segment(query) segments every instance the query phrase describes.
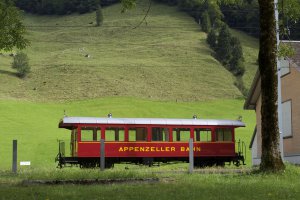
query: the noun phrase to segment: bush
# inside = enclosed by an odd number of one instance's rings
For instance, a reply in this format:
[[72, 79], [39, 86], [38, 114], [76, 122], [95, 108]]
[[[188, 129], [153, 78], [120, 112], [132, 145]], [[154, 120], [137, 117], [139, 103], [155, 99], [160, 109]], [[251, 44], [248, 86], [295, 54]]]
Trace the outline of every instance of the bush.
[[29, 60], [27, 54], [20, 52], [16, 54], [18, 55], [14, 56], [14, 59], [12, 64], [12, 68], [17, 70], [17, 75], [22, 78], [26, 77], [26, 76], [30, 71]]
[[231, 57], [231, 35], [229, 31], [229, 28], [224, 24], [221, 29], [218, 36], [217, 41], [217, 47], [216, 54], [217, 52], [217, 57], [221, 63], [225, 66], [226, 66], [229, 64]]
[[217, 46], [217, 38], [216, 31], [212, 29], [208, 34], [207, 37], [207, 42], [213, 50], [216, 50]]
[[209, 32], [211, 28], [211, 24], [209, 16], [207, 11], [203, 12], [203, 13], [201, 17], [201, 26], [203, 31], [207, 33]]
[[240, 59], [234, 64], [236, 65], [232, 65], [230, 66], [231, 68], [231, 72], [236, 76], [242, 77], [245, 71], [245, 68], [242, 60]]
[[101, 26], [103, 22], [103, 15], [101, 6], [99, 5], [96, 11], [96, 26]]

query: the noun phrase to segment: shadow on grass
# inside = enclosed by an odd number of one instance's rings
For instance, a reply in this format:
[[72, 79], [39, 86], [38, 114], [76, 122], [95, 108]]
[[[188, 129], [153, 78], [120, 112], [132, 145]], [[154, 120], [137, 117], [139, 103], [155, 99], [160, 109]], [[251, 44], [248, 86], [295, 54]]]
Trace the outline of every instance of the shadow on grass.
[[17, 73], [4, 70], [0, 70], [0, 74], [8, 75], [14, 77], [18, 77]]

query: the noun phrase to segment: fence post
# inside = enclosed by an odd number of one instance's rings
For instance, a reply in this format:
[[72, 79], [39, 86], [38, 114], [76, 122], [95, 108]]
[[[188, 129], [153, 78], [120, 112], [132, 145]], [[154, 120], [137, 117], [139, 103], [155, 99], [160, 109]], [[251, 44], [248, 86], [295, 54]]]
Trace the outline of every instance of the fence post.
[[106, 140], [102, 139], [100, 141], [100, 169], [102, 172], [105, 168], [105, 141]]
[[13, 140], [13, 151], [12, 166], [12, 171], [13, 173], [17, 173], [17, 140]]
[[193, 173], [194, 163], [194, 158], [193, 143], [193, 138], [190, 138], [189, 141], [189, 173]]

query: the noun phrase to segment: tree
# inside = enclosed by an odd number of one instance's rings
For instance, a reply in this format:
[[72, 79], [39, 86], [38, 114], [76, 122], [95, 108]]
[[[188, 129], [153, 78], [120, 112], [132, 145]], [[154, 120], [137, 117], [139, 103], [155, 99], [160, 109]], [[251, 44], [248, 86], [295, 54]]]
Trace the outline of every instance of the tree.
[[218, 59], [222, 62], [223, 65], [228, 66], [231, 56], [231, 46], [230, 48], [231, 36], [229, 30], [226, 24], [224, 24], [221, 29], [218, 36], [217, 43], [217, 51], [216, 51]]
[[[285, 167], [280, 156], [279, 145], [278, 114], [277, 116], [277, 79], [276, 58], [277, 54], [276, 43], [276, 34], [274, 8], [274, 0], [258, 0], [260, 13], [260, 39], [259, 62], [259, 69], [261, 77], [261, 91], [262, 103], [261, 107], [262, 127], [262, 154], [260, 168], [263, 171], [276, 172], [284, 169]], [[134, 6], [135, 0], [121, 0], [125, 9]], [[237, 0], [222, 0], [222, 2], [231, 3]], [[219, 34], [220, 36], [222, 29], [226, 33], [225, 29], [223, 26]], [[218, 37], [218, 43], [221, 41]], [[217, 53], [222, 51], [218, 49]]]
[[207, 38], [207, 42], [213, 50], [216, 50], [217, 46], [217, 38], [216, 31], [214, 29], [210, 29], [212, 30], [208, 33]]
[[261, 77], [261, 93], [262, 103], [261, 108], [262, 126], [261, 130], [262, 138], [262, 152], [260, 168], [263, 171], [278, 171], [284, 169], [284, 165], [280, 155], [279, 146], [279, 133], [278, 124], [277, 103], [276, 105], [277, 97], [277, 75], [276, 58], [277, 54], [276, 43], [276, 29], [274, 9], [274, 0], [259, 0], [260, 20], [260, 31], [261, 29], [260, 38], [259, 61], [259, 69]]
[[201, 18], [201, 26], [203, 31], [207, 33], [209, 32], [211, 28], [211, 24], [209, 15], [207, 11], [206, 11], [202, 13]]
[[15, 6], [14, 8], [13, 2], [10, 0], [2, 0], [4, 1], [0, 1], [0, 50], [3, 50], [8, 51], [13, 49], [13, 47], [17, 47], [18, 49], [22, 49], [26, 47], [29, 43], [29, 41], [28, 40], [24, 38], [25, 30], [25, 28], [21, 21], [19, 12]]
[[21, 53], [16, 53], [18, 54], [14, 56], [14, 59], [12, 64], [12, 68], [17, 70], [17, 75], [22, 78], [26, 77], [26, 76], [30, 71], [29, 60], [27, 54], [20, 52]]
[[96, 11], [96, 26], [101, 26], [103, 22], [103, 15], [101, 6], [99, 5]]
[[241, 44], [238, 38], [234, 37], [231, 37], [230, 46], [231, 51], [231, 55], [229, 63], [230, 69], [235, 76], [243, 76], [244, 72], [245, 72], [245, 68], [243, 62], [243, 52]]

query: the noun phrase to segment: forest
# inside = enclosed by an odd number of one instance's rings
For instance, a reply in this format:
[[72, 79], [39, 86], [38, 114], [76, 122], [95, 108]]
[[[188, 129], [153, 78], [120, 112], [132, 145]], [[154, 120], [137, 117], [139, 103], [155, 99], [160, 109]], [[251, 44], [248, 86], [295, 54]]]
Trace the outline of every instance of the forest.
[[[245, 32], [257, 38], [259, 34], [259, 9], [257, 0], [240, 0], [239, 3], [231, 4], [224, 4], [220, 3], [211, 10], [207, 11], [213, 15], [218, 16], [231, 27]], [[79, 14], [90, 12], [96, 10], [98, 5], [107, 6], [118, 2], [121, 0], [15, 0], [18, 7], [23, 10], [30, 13], [45, 15], [61, 15], [70, 14], [76, 12], [81, 13]], [[281, 39], [289, 40], [298, 40], [300, 37], [300, 23], [294, 19], [299, 15], [300, 2], [296, 0], [286, 0], [284, 1], [279, 1], [279, 8], [281, 21], [280, 25], [281, 33]], [[154, 0], [172, 6], [177, 6], [182, 11], [186, 12], [195, 18], [197, 22], [200, 20], [203, 12], [208, 9], [208, 5], [214, 1], [200, 0]]]

